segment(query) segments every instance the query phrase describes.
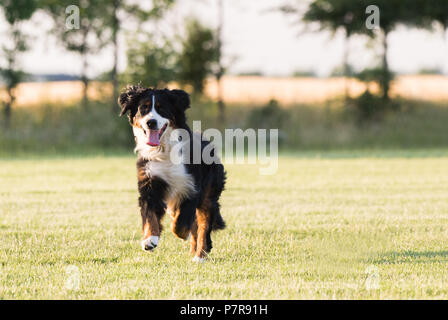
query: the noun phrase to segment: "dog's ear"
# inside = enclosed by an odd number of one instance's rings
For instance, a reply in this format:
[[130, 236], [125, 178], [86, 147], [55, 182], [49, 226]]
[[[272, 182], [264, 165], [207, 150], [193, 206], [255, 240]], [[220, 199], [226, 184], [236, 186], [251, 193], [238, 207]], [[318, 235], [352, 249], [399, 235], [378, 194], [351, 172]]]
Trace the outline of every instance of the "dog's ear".
[[118, 103], [121, 109], [120, 116], [125, 115], [129, 110], [130, 112], [129, 117], [130, 121], [137, 111], [138, 105], [139, 100], [142, 94], [146, 89], [139, 85], [137, 86], [127, 86], [126, 91], [121, 94], [118, 99]]
[[189, 108], [190, 108], [190, 97], [188, 93], [182, 90], [180, 90], [174, 89], [176, 90], [171, 90], [170, 92], [175, 98], [175, 103], [176, 107], [177, 107], [184, 111]]

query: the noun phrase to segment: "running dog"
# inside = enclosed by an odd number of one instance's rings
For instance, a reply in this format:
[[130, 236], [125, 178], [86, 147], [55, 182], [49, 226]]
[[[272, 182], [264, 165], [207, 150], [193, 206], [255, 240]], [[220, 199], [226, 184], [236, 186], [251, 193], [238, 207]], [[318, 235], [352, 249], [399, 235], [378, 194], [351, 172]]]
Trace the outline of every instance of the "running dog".
[[[120, 96], [118, 102], [121, 108], [120, 116], [127, 114], [134, 134], [136, 146], [135, 151], [138, 155], [137, 168], [139, 203], [143, 225], [143, 235], [142, 248], [146, 251], [152, 251], [158, 246], [162, 229], [161, 221], [167, 210], [170, 214], [172, 219], [171, 230], [179, 238], [186, 240], [190, 237], [190, 253], [194, 256], [193, 261], [198, 262], [203, 262], [212, 248], [211, 231], [225, 229], [225, 223], [220, 213], [219, 199], [225, 185], [226, 175], [223, 166], [218, 159], [211, 164], [207, 164], [201, 159], [195, 162], [192, 154], [183, 154], [180, 161], [173, 161], [171, 151], [179, 144], [189, 145], [188, 150], [194, 150], [194, 143], [199, 143], [201, 152], [205, 148], [214, 150], [210, 142], [199, 134], [193, 133], [186, 122], [185, 112], [190, 106], [190, 97], [184, 90], [154, 89], [139, 86], [128, 86]], [[187, 133], [187, 139], [175, 138], [177, 130], [182, 130]]]

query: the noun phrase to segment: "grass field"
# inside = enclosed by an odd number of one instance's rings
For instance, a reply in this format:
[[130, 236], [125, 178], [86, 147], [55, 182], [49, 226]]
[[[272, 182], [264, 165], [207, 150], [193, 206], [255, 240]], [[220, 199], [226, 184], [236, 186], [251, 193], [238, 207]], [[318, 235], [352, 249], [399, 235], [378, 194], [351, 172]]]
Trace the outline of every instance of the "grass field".
[[279, 173], [273, 176], [259, 176], [256, 166], [228, 166], [228, 185], [222, 199], [223, 213], [229, 228], [214, 235], [214, 249], [209, 261], [203, 264], [192, 263], [188, 253], [188, 244], [175, 238], [167, 229], [164, 233], [160, 245], [154, 253], [145, 253], [140, 248], [140, 219], [137, 206], [135, 159], [131, 156], [99, 157], [67, 157], [0, 160], [0, 298], [75, 299], [80, 298], [105, 299], [136, 298], [140, 299], [211, 298], [233, 299], [372, 298], [448, 298], [448, 200], [448, 157], [446, 152], [435, 156], [406, 158], [402, 155], [389, 154], [382, 158], [357, 157], [353, 158], [336, 157], [284, 156], [280, 159]]

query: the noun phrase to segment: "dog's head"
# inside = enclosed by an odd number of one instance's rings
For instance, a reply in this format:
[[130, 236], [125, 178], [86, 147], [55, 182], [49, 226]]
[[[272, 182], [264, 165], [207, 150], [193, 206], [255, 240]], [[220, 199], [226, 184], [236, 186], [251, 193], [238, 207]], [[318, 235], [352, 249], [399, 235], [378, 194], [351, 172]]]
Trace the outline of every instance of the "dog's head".
[[140, 86], [128, 86], [125, 92], [120, 95], [118, 102], [121, 108], [120, 116], [124, 115], [128, 113], [129, 120], [132, 125], [138, 148], [152, 148], [161, 146], [169, 139], [169, 135], [172, 130], [180, 128], [185, 128], [186, 124], [185, 110], [190, 107], [190, 99], [188, 94], [182, 90], [170, 90], [166, 89], [160, 90], [153, 89]]

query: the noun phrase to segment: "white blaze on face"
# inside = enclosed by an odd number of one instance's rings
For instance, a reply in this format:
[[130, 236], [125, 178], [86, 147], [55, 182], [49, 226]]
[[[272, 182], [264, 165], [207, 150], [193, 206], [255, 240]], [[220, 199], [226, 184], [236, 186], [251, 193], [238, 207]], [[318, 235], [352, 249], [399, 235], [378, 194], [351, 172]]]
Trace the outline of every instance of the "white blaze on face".
[[148, 121], [153, 119], [157, 121], [157, 128], [155, 129], [161, 129], [164, 125], [168, 123], [169, 120], [161, 116], [157, 111], [155, 107], [156, 100], [154, 94], [152, 97], [152, 104], [151, 111], [143, 117], [140, 121], [140, 126], [146, 130], [149, 130], [148, 125], [147, 126]]
[[[147, 146], [154, 147], [158, 147], [161, 143], [161, 137], [164, 135], [169, 123], [169, 120], [161, 116], [157, 111], [155, 106], [156, 104], [156, 98], [154, 94], [152, 97], [152, 104], [150, 112], [137, 121], [140, 127], [141, 128], [135, 127], [133, 129], [136, 140], [137, 147], [136, 150], [143, 150], [147, 148]], [[156, 121], [156, 127], [152, 129], [149, 128], [148, 123], [151, 119]]]

